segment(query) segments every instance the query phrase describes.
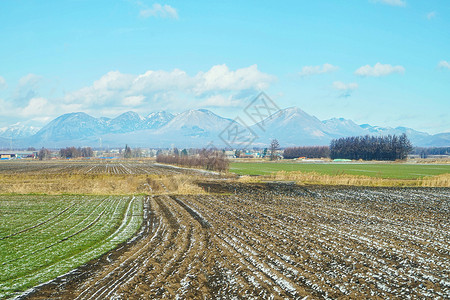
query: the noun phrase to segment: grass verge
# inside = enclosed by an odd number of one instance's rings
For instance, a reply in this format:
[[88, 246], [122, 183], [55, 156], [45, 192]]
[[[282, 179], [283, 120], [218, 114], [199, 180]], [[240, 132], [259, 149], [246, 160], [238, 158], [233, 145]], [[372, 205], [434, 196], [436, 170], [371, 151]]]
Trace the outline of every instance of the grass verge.
[[279, 181], [293, 181], [297, 184], [302, 185], [308, 184], [321, 185], [334, 185], [357, 186], [399, 187], [450, 187], [450, 173], [414, 179], [403, 179], [381, 178], [353, 175], [332, 175], [322, 174], [315, 172], [300, 172], [296, 171], [292, 172], [280, 171], [269, 175], [257, 176], [242, 176], [237, 181], [244, 182]]

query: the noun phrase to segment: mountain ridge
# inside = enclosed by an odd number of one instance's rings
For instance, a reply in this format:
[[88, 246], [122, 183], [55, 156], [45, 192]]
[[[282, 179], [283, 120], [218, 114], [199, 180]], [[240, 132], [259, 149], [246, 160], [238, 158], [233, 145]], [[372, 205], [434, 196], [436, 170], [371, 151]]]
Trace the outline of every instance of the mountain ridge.
[[[366, 124], [358, 125], [349, 119], [339, 118], [333, 118], [322, 121], [297, 107], [290, 107], [278, 111], [265, 119], [249, 127], [240, 124], [231, 119], [222, 117], [207, 109], [189, 110], [175, 115], [165, 111], [153, 112], [144, 117], [132, 111], [125, 112], [114, 118], [99, 117], [95, 118], [83, 112], [76, 112], [64, 114], [51, 121], [35, 133], [28, 136], [14, 136], [14, 144], [18, 147], [43, 147], [90, 146], [96, 147], [102, 144], [113, 147], [126, 145], [144, 147], [169, 147], [175, 145], [182, 147], [204, 147], [210, 144], [220, 147], [242, 147], [245, 143], [237, 144], [232, 134], [241, 133], [253, 136], [250, 147], [265, 147], [274, 138], [278, 139], [282, 147], [306, 145], [328, 145], [331, 140], [345, 136], [402, 134], [406, 133], [415, 146], [450, 146], [450, 133], [442, 133], [433, 135], [405, 127], [383, 127]], [[0, 147], [7, 147], [8, 137], [2, 135], [0, 130]]]

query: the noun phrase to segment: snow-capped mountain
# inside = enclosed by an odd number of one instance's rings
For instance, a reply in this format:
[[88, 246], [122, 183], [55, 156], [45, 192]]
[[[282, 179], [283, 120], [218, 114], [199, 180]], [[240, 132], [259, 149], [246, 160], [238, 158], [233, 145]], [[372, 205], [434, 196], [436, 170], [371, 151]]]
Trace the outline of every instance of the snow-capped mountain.
[[[173, 145], [181, 147], [190, 147], [197, 148], [206, 147], [212, 145], [219, 147], [227, 145], [220, 137], [222, 132], [231, 124], [238, 130], [242, 130], [243, 126], [230, 119], [224, 118], [217, 115], [208, 110], [201, 109], [199, 110], [190, 110], [176, 115], [168, 122], [159, 128], [131, 132], [127, 134], [127, 143], [130, 145], [136, 145], [142, 147], [151, 145], [154, 147], [169, 147]], [[113, 135], [104, 135], [104, 141], [110, 143], [113, 141], [123, 139], [123, 136]]]
[[418, 145], [424, 146], [430, 143], [430, 138], [432, 137], [429, 133], [417, 131], [411, 128], [403, 127], [398, 127], [394, 128], [390, 127], [386, 127], [372, 126], [368, 124], [364, 124], [359, 126], [366, 131], [365, 134], [374, 135], [400, 135], [404, 133], [407, 135], [413, 144]]
[[191, 110], [181, 113], [177, 115], [169, 122], [161, 128], [160, 132], [174, 132], [178, 131], [182, 132], [186, 135], [193, 136], [197, 135], [202, 136], [207, 136], [214, 133], [218, 133], [222, 131], [233, 121], [219, 116], [206, 109], [200, 109], [198, 110]]
[[108, 132], [115, 132], [124, 133], [142, 129], [143, 122], [145, 119], [135, 112], [131, 111], [124, 113], [115, 118], [105, 122], [106, 127]]
[[334, 137], [351, 136], [355, 136], [367, 134], [367, 131], [363, 128], [355, 123], [351, 120], [346, 119], [342, 118], [333, 118], [326, 120], [322, 121], [326, 129], [325, 129], [328, 134]]
[[61, 141], [75, 140], [99, 135], [104, 133], [107, 126], [107, 121], [93, 117], [83, 112], [79, 112], [75, 113], [71, 113], [65, 114], [55, 119], [45, 126], [34, 135], [31, 138], [36, 141], [54, 141], [63, 140]]
[[13, 139], [25, 138], [33, 135], [38, 132], [40, 128], [39, 127], [29, 126], [19, 123], [17, 123], [7, 127], [0, 128], [0, 137], [7, 138], [5, 139], [15, 138]]
[[297, 145], [301, 143], [305, 145], [318, 145], [327, 144], [331, 139], [326, 132], [326, 128], [322, 122], [317, 118], [306, 113], [298, 107], [291, 107], [279, 111], [251, 127], [259, 137], [258, 141], [262, 143], [266, 143], [275, 137], [282, 145]]
[[10, 139], [9, 142], [7, 139], [0, 137], [0, 148], [5, 149], [9, 149], [10, 143], [11, 143]]
[[[450, 146], [450, 133], [432, 135], [409, 128], [403, 127], [396, 128], [372, 126], [367, 124], [357, 125], [351, 120], [336, 118], [322, 121], [296, 107], [291, 107], [279, 111], [258, 123], [247, 128], [231, 119], [224, 118], [206, 109], [191, 110], [175, 115], [164, 111], [152, 113], [146, 117], [142, 117], [134, 112], [126, 112], [113, 119], [102, 117], [96, 118], [82, 112], [65, 114], [56, 118], [30, 137], [20, 138], [19, 134], [9, 133], [14, 137], [16, 147], [37, 147], [97, 146], [102, 142], [110, 147], [123, 147], [126, 143], [132, 147], [169, 147], [173, 145], [180, 147], [193, 147], [200, 148], [212, 144], [217, 147], [229, 146], [233, 133], [255, 134], [256, 138], [249, 145], [244, 142], [233, 144], [237, 147], [240, 145], [266, 147], [272, 139], [276, 138], [282, 147], [305, 145], [328, 145], [332, 139], [348, 136], [401, 134], [405, 132], [415, 146]], [[4, 144], [9, 142], [4, 135], [0, 134], [0, 141]]]
[[143, 128], [150, 129], [156, 129], [160, 128], [165, 125], [169, 122], [174, 118], [174, 115], [168, 112], [162, 111], [158, 112], [155, 112], [150, 114], [144, 119], [143, 124]]
[[366, 124], [358, 125], [351, 120], [340, 118], [334, 118], [327, 120], [321, 121], [315, 117], [310, 115], [296, 107], [292, 107], [278, 111], [261, 122], [252, 126], [259, 136], [258, 142], [268, 144], [272, 138], [276, 138], [282, 146], [307, 145], [328, 145], [332, 139], [349, 136], [374, 135], [400, 135], [405, 132], [413, 144], [419, 146], [446, 146], [450, 145], [450, 141], [446, 140], [449, 136], [445, 134], [431, 136], [427, 133], [404, 127], [398, 127], [394, 128], [386, 127], [373, 126]]
[[433, 135], [430, 137], [422, 144], [419, 146], [432, 147], [446, 147], [450, 145], [450, 133], [448, 132], [446, 133], [441, 133]]

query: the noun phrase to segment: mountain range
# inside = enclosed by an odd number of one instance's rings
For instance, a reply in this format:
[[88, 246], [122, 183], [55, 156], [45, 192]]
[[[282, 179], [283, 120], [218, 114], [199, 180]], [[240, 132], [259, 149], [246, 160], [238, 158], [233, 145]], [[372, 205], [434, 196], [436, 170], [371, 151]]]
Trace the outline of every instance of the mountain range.
[[8, 149], [12, 143], [14, 148], [39, 147], [56, 148], [72, 146], [111, 147], [122, 147], [126, 144], [132, 147], [146, 147], [161, 148], [174, 146], [199, 148], [208, 146], [237, 148], [246, 147], [266, 147], [272, 139], [276, 138], [282, 147], [306, 145], [328, 145], [332, 139], [348, 136], [401, 134], [405, 132], [415, 146], [450, 146], [450, 133], [444, 133], [432, 135], [409, 128], [401, 127], [396, 128], [373, 126], [368, 124], [358, 125], [351, 120], [340, 118], [334, 118], [322, 121], [315, 117], [308, 114], [297, 107], [291, 107], [279, 111], [253, 125], [248, 127], [236, 121], [219, 116], [208, 110], [204, 109], [186, 111], [175, 115], [165, 111], [152, 113], [147, 116], [143, 117], [132, 111], [126, 112], [115, 118], [96, 118], [82, 112], [70, 113], [59, 116], [40, 129], [17, 124], [4, 128], [0, 128], [0, 147]]
[[38, 132], [40, 128], [32, 126], [28, 126], [24, 124], [17, 123], [12, 125], [5, 127], [0, 128], [0, 137], [7, 138], [5, 139], [15, 138], [13, 139], [20, 138], [25, 138], [30, 136]]

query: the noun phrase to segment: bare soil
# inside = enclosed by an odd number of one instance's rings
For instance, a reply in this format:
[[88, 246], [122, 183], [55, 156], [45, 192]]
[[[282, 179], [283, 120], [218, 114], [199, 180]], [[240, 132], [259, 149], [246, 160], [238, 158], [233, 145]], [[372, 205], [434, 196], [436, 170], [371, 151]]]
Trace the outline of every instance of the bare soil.
[[66, 275], [36, 289], [20, 299], [152, 299], [157, 298], [202, 299], [254, 299], [287, 298], [300, 299], [307, 296], [320, 299], [341, 298], [450, 298], [450, 188], [372, 188], [307, 186], [301, 187], [291, 184], [271, 183], [249, 184], [208, 181], [199, 184], [212, 193], [204, 195], [149, 195], [145, 201], [144, 224], [133, 240]]

